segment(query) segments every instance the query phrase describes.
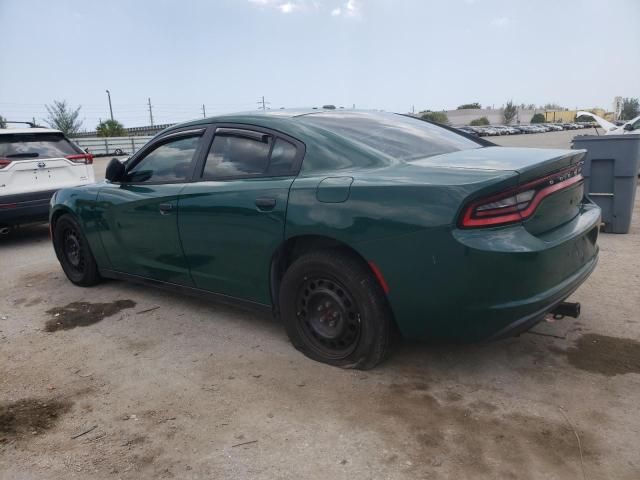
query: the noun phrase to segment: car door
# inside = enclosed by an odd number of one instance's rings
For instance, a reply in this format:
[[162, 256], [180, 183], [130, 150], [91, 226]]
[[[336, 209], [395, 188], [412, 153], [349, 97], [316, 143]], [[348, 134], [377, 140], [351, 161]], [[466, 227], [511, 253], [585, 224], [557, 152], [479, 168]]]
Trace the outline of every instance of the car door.
[[284, 238], [285, 215], [290, 187], [299, 169], [304, 153], [304, 145], [296, 140], [258, 127], [231, 125], [217, 125], [208, 151], [196, 173], [197, 181], [187, 185], [181, 193], [178, 204], [178, 223], [182, 244], [194, 283], [198, 288], [262, 304], [270, 304], [269, 275], [272, 255]]
[[108, 183], [100, 190], [97, 203], [102, 211], [102, 221], [101, 238], [113, 270], [119, 272], [157, 280], [191, 286], [193, 285], [181, 246], [177, 228], [178, 196], [191, 179], [202, 142], [203, 129], [196, 130], [192, 129], [169, 134], [154, 141], [128, 162], [125, 177], [120, 183]]

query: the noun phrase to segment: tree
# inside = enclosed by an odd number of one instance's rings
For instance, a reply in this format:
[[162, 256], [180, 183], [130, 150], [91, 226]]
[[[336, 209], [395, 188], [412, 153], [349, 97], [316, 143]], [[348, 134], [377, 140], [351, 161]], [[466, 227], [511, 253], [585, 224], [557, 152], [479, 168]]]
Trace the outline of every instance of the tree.
[[630, 120], [636, 117], [640, 114], [640, 109], [639, 102], [638, 98], [624, 98], [623, 101], [621, 115], [620, 120]]
[[530, 123], [545, 123], [546, 120], [544, 114], [540, 113], [535, 113], [532, 117], [530, 121]]
[[508, 125], [516, 118], [517, 114], [517, 108], [514, 104], [512, 100], [509, 100], [506, 104], [503, 110], [503, 118], [504, 124]]
[[536, 109], [536, 105], [534, 104], [528, 104], [526, 107], [527, 110], [534, 110]]
[[471, 121], [469, 125], [472, 126], [478, 126], [489, 125], [490, 123], [487, 117], [483, 116], [475, 119]]
[[465, 104], [461, 105], [457, 107], [458, 110], [467, 109], [481, 109], [481, 105], [477, 102], [473, 102], [475, 103]]
[[6, 128], [6, 120], [1, 114], [0, 117], [0, 128]]
[[97, 136], [102, 137], [112, 137], [125, 136], [126, 132], [123, 125], [119, 121], [110, 119], [101, 122], [96, 128]]
[[450, 123], [448, 117], [445, 112], [434, 112], [428, 111], [426, 112], [422, 112], [420, 117], [424, 120], [430, 121], [435, 123], [446, 124]]
[[66, 135], [71, 135], [77, 133], [82, 126], [82, 121], [78, 119], [81, 107], [79, 105], [75, 110], [68, 106], [65, 100], [61, 101], [54, 100], [53, 105], [45, 105], [48, 113], [48, 118], [44, 120], [50, 127], [60, 130]]
[[566, 109], [558, 104], [552, 103], [548, 103], [541, 107], [545, 110], [564, 110]]

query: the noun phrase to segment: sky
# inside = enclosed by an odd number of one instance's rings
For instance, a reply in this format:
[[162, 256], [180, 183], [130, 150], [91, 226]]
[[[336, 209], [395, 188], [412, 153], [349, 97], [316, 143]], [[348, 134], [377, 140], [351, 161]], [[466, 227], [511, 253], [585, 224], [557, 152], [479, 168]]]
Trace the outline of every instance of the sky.
[[517, 103], [557, 103], [572, 108], [612, 107], [613, 96], [640, 97], [640, 0], [580, 0], [238, 0], [182, 1], [0, 0], [0, 114], [11, 120], [42, 120], [46, 115], [45, 104], [64, 99], [72, 106], [80, 105], [84, 128], [92, 131], [100, 119], [110, 118], [106, 90], [111, 92], [114, 117], [128, 127], [149, 125], [147, 98], [151, 98], [155, 124], [181, 121], [201, 117], [203, 103], [207, 115], [256, 109], [263, 95], [270, 109], [331, 105], [402, 112], [451, 109], [470, 101], [497, 107], [511, 99]]

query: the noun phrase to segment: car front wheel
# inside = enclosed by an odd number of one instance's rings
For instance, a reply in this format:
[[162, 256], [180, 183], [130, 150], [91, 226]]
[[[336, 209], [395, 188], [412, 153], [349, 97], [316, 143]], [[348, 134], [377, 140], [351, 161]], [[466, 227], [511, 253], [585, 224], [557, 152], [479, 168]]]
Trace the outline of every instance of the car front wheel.
[[71, 282], [77, 285], [86, 287], [96, 285], [101, 279], [99, 274], [97, 265], [84, 235], [79, 224], [71, 214], [63, 214], [55, 223], [53, 230], [53, 242], [56, 255], [66, 275]]
[[281, 316], [290, 339], [294, 346], [308, 357], [321, 362], [344, 368], [371, 369], [384, 359], [389, 349], [393, 320], [384, 292], [366, 263], [356, 256], [344, 251], [331, 249], [306, 254], [297, 259], [285, 273], [280, 289], [279, 300]]

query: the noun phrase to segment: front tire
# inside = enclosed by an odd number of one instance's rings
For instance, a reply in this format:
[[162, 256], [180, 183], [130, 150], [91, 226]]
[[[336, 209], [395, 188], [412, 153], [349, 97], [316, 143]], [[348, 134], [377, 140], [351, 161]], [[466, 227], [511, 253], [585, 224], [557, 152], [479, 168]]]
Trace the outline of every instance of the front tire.
[[329, 249], [306, 254], [297, 259], [286, 271], [280, 287], [279, 302], [281, 316], [290, 340], [295, 347], [311, 359], [343, 368], [371, 369], [384, 359], [389, 350], [393, 320], [384, 292], [367, 265], [359, 257], [339, 249]]
[[86, 287], [92, 286], [100, 282], [101, 278], [98, 271], [98, 268], [88, 243], [76, 219], [71, 214], [63, 214], [55, 223], [53, 231], [53, 241], [55, 252], [64, 272], [69, 280], [76, 285]]

